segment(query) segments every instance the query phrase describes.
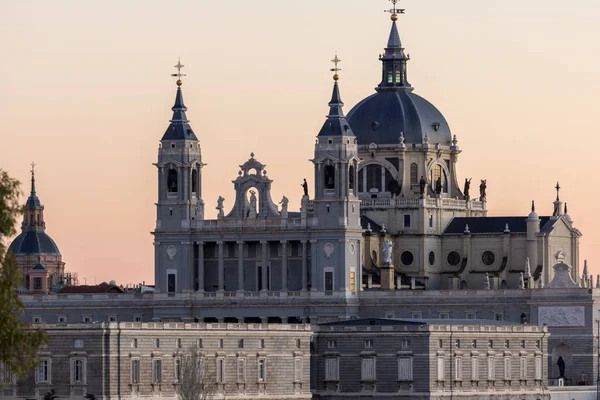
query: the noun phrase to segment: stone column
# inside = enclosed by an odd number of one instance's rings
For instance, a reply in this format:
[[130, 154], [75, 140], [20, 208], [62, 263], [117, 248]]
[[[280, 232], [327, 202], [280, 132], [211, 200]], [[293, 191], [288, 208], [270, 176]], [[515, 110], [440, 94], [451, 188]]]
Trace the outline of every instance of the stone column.
[[317, 242], [316, 240], [312, 240], [310, 241], [311, 247], [310, 245], [311, 251], [311, 291], [317, 291]]
[[217, 242], [218, 248], [218, 291], [223, 293], [224, 289], [224, 243], [223, 241], [219, 241]]
[[306, 291], [308, 282], [307, 277], [308, 273], [307, 266], [307, 243], [306, 239], [301, 241], [302, 247], [302, 291]]
[[261, 241], [262, 249], [262, 273], [261, 277], [262, 283], [262, 290], [260, 291], [268, 291], [268, 281], [267, 264], [267, 260], [268, 242], [266, 241]]
[[200, 292], [204, 292], [205, 288], [204, 287], [204, 242], [198, 242], [198, 264], [197, 268], [198, 272], [198, 291]]
[[287, 273], [288, 265], [287, 267], [288, 262], [287, 249], [287, 241], [281, 241], [282, 247], [282, 268], [281, 279], [282, 279], [281, 286], [281, 291], [283, 292], [287, 292], [288, 288], [287, 287]]
[[238, 291], [244, 291], [244, 242], [242, 241], [237, 241], [238, 247]]

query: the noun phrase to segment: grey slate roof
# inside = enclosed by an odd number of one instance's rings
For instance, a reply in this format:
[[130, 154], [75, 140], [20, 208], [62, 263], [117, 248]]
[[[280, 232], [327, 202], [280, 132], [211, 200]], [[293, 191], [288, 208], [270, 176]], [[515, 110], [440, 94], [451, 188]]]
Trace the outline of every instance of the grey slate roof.
[[171, 122], [161, 140], [198, 140], [195, 134], [189, 124], [186, 114], [187, 109], [184, 104], [181, 87], [178, 87], [174, 106], [172, 108], [173, 112], [173, 116], [170, 122]]
[[[426, 132], [429, 136], [429, 142], [432, 146], [437, 143], [447, 146], [451, 145], [452, 138], [450, 128], [446, 120], [439, 110], [425, 99], [408, 91], [401, 90], [379, 92], [374, 94], [357, 104], [349, 113], [347, 119], [358, 140], [358, 144], [367, 145], [371, 143], [380, 144], [399, 144], [400, 132], [404, 132], [405, 144], [422, 144]], [[436, 132], [435, 127], [439, 122], [439, 127]]]
[[32, 231], [23, 232], [12, 242], [9, 248], [9, 251], [16, 255], [45, 254], [56, 255], [60, 255], [59, 249], [54, 241], [43, 231]]
[[319, 137], [326, 136], [355, 136], [348, 122], [347, 121], [342, 108], [344, 104], [341, 99], [338, 82], [335, 81], [331, 100], [329, 103], [330, 111], [326, 121], [323, 126], [318, 135]]
[[369, 218], [363, 215], [361, 217], [360, 215], [360, 220], [361, 226], [363, 230], [367, 230], [370, 223], [370, 227], [373, 233], [380, 233], [383, 227], [379, 225]]
[[[444, 231], [445, 234], [460, 234], [464, 233], [465, 227], [468, 224], [471, 234], [503, 233], [508, 222], [510, 233], [527, 233], [527, 217], [521, 216], [513, 216], [511, 217], [454, 217]], [[550, 231], [556, 221], [547, 216], [540, 217], [540, 231]]]

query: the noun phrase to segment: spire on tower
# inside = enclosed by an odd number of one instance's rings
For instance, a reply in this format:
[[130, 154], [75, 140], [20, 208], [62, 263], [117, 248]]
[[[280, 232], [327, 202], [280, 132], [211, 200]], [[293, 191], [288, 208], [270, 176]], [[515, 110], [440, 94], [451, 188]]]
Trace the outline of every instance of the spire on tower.
[[336, 136], [340, 135], [345, 136], [354, 136], [354, 135], [345, 117], [343, 110], [344, 104], [341, 99], [340, 91], [338, 82], [340, 78], [338, 72], [342, 70], [338, 67], [341, 61], [336, 53], [335, 57], [331, 61], [335, 66], [329, 70], [335, 73], [333, 77], [334, 83], [331, 99], [329, 103], [330, 110], [325, 123], [318, 136]]
[[404, 9], [397, 8], [397, 4], [399, 0], [390, 0], [394, 6], [390, 10], [385, 11], [391, 14], [392, 25], [385, 52], [380, 58], [383, 64], [383, 79], [377, 89], [379, 91], [385, 90], [412, 89], [407, 79], [407, 61], [411, 58], [407, 55], [405, 55], [397, 26], [398, 14], [404, 14]]
[[173, 77], [177, 77], [177, 89], [175, 102], [172, 108], [173, 114], [171, 121], [170, 119], [171, 124], [163, 136], [162, 140], [197, 140], [197, 138], [189, 125], [189, 121], [187, 118], [186, 113], [187, 109], [184, 103], [181, 86], [182, 86], [181, 78], [187, 76], [180, 71], [184, 66], [178, 59], [178, 63], [174, 66], [177, 70], [177, 72], [170, 75]]
[[557, 196], [556, 201], [560, 201], [559, 196], [561, 187], [560, 186], [559, 182], [557, 182], [557, 184], [555, 188], [557, 192]]
[[30, 169], [31, 175], [31, 195], [35, 195], [35, 166], [36, 166], [35, 162], [32, 162], [31, 165], [31, 171]]

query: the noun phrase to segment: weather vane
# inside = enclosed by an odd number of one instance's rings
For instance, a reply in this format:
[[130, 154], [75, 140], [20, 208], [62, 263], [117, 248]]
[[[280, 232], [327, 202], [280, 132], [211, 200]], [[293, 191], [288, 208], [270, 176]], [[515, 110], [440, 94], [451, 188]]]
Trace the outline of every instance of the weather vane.
[[335, 58], [330, 61], [334, 64], [334, 68], [333, 68], [329, 70], [335, 73], [335, 74], [333, 78], [335, 81], [339, 80], [339, 77], [338, 72], [342, 70], [339, 67], [338, 69], [338, 65], [342, 60], [338, 58], [337, 52], [336, 51]]
[[176, 82], [178, 86], [181, 86], [182, 84], [181, 78], [186, 76], [186, 74], [182, 74], [181, 71], [181, 69], [185, 67], [185, 66], [181, 64], [180, 59], [178, 59], [178, 61], [177, 65], [173, 66], [177, 69], [177, 73], [173, 74], [171, 74], [172, 77], [176, 77], [178, 78], [177, 82]]
[[35, 162], [33, 162], [29, 165], [31, 165], [31, 171], [30, 171], [33, 176], [35, 173], [35, 166], [36, 166]]
[[384, 11], [391, 14], [391, 18], [393, 21], [397, 21], [398, 17], [397, 14], [404, 14], [405, 10], [406, 9], [401, 9], [396, 7], [397, 4], [399, 0], [389, 0], [392, 2], [393, 6], [391, 9]]

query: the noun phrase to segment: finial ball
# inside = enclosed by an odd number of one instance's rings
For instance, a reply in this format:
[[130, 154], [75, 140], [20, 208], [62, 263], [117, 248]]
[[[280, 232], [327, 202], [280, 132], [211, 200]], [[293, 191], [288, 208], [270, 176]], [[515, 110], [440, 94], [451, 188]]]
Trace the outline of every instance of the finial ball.
[[395, 13], [391, 15], [391, 20], [395, 22], [398, 20], [398, 15]]
[[338, 81], [340, 78], [338, 74], [335, 74], [333, 77], [334, 81]]
[[182, 80], [177, 80], [176, 82], [177, 86], [182, 86]]

